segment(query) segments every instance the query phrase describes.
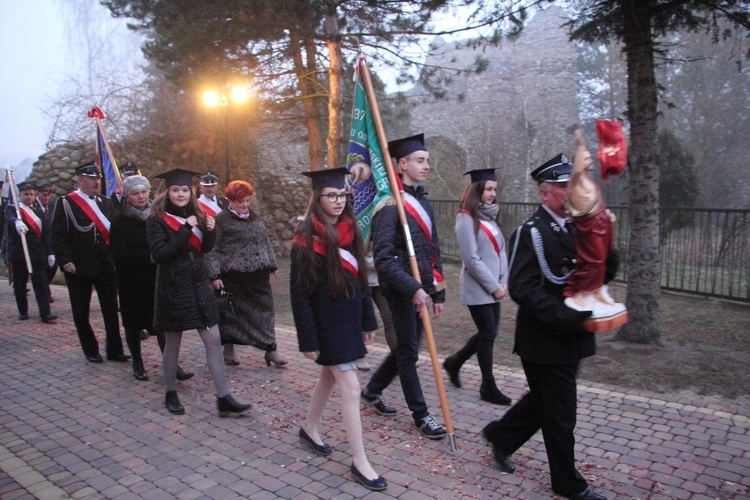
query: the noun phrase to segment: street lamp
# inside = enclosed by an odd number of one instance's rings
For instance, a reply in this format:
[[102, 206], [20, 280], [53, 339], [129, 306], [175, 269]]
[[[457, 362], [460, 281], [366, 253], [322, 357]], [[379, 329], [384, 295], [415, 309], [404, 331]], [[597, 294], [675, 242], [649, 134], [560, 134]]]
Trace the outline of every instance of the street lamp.
[[228, 109], [230, 101], [239, 104], [245, 103], [249, 98], [250, 94], [247, 86], [227, 84], [219, 90], [209, 90], [203, 93], [203, 98], [205, 105], [211, 108], [220, 107], [223, 109], [224, 121], [224, 138], [225, 160], [225, 184], [231, 180], [228, 125]]

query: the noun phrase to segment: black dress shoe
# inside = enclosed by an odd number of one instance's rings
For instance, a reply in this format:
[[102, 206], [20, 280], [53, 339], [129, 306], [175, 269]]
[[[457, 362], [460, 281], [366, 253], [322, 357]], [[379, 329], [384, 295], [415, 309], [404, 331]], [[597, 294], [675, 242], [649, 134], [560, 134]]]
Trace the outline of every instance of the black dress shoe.
[[513, 474], [515, 472], [516, 468], [512, 461], [510, 460], [509, 455], [505, 454], [500, 448], [493, 444], [493, 452], [495, 460], [500, 470], [509, 474]]
[[46, 323], [55, 323], [58, 318], [58, 316], [53, 314], [48, 315], [41, 318], [41, 322]]
[[374, 479], [367, 479], [363, 474], [362, 475], [352, 462], [350, 470], [355, 480], [360, 483], [366, 488], [370, 490], [377, 491], [384, 491], [387, 487], [387, 482], [381, 475]]
[[251, 408], [251, 404], [243, 404], [236, 401], [231, 395], [228, 394], [223, 397], [217, 397], [217, 404], [218, 412], [220, 417], [226, 417], [232, 414], [237, 414], [242, 413]]
[[459, 374], [461, 366], [457, 364], [455, 358], [452, 356], [450, 356], [445, 359], [443, 363], [443, 367], [448, 374], [451, 382], [455, 387], [460, 388], [462, 386], [460, 381]]
[[100, 354], [97, 353], [97, 354], [86, 356], [86, 358], [89, 362], [96, 363], [103, 363], [103, 360]]
[[29, 318], [28, 314], [19, 314], [18, 319], [22, 321], [28, 320]]
[[188, 380], [194, 376], [194, 373], [190, 372], [187, 372], [183, 371], [178, 365], [176, 376], [177, 380], [182, 381]]
[[588, 487], [582, 492], [577, 494], [565, 495], [560, 496], [565, 496], [573, 500], [608, 500], [605, 496], [598, 494], [589, 488]]
[[501, 449], [495, 442], [493, 432], [499, 421], [492, 421], [482, 430], [482, 433], [485, 438], [491, 445], [493, 449], [493, 455], [498, 466], [501, 471], [511, 474], [515, 473], [516, 467], [510, 459], [510, 456]]
[[305, 443], [309, 445], [315, 453], [322, 456], [326, 456], [332, 454], [332, 448], [328, 445], [324, 443], [321, 445], [319, 445], [313, 441], [302, 427], [299, 430], [300, 441]]
[[184, 407], [181, 404], [178, 398], [176, 391], [168, 391], [165, 396], [165, 405], [169, 412], [176, 415], [180, 415], [185, 413]]
[[148, 381], [149, 379], [145, 371], [142, 361], [138, 361], [134, 360], [132, 364], [133, 372], [134, 372], [134, 376], [137, 380], [144, 381]]
[[109, 356], [107, 357], [108, 361], [125, 362], [131, 359], [131, 355], [121, 354], [120, 354], [113, 356]]

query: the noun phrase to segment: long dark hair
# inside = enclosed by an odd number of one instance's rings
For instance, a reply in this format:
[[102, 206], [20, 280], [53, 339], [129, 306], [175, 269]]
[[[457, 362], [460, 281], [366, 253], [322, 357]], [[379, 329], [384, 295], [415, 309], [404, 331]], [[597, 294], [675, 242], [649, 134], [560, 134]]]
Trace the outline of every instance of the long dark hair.
[[[471, 184], [466, 188], [459, 201], [457, 214], [463, 211], [470, 213], [473, 219], [475, 231], [479, 231], [479, 220], [477, 214], [478, 209], [482, 201], [482, 196], [485, 189], [486, 181], [479, 181]], [[500, 210], [495, 221], [500, 225]], [[493, 204], [498, 204], [497, 195], [493, 201]]]
[[[166, 209], [169, 198], [169, 189], [161, 194], [152, 202], [151, 209], [151, 216], [163, 217], [167, 211]], [[190, 190], [191, 194], [190, 199], [185, 208], [186, 217], [194, 214], [200, 220], [205, 219], [206, 215], [201, 208], [194, 193], [192, 187]]]
[[[312, 191], [310, 201], [304, 218], [300, 225], [299, 231], [306, 238], [306, 248], [301, 248], [297, 256], [297, 263], [300, 270], [300, 278], [305, 284], [309, 294], [317, 293], [319, 284], [318, 268], [315, 264], [317, 256], [313, 247], [313, 236], [315, 232], [313, 221], [313, 214], [322, 223], [325, 229], [326, 239], [325, 274], [323, 278], [323, 282], [332, 297], [338, 297], [345, 294], [348, 298], [352, 291], [346, 276], [346, 271], [341, 263], [338, 251], [338, 229], [328, 221], [320, 201], [322, 189]], [[360, 287], [363, 292], [368, 289], [367, 274], [364, 260], [365, 252], [362, 236], [355, 218], [351, 202], [348, 198], [344, 208], [338, 220], [351, 220], [355, 231], [355, 236], [352, 244], [355, 256], [358, 262]]]

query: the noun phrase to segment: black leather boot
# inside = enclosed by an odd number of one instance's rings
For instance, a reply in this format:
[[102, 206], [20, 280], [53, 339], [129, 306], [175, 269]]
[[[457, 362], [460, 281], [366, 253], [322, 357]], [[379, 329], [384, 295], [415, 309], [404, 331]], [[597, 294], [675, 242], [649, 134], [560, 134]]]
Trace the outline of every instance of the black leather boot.
[[193, 377], [195, 373], [189, 372], [185, 372], [178, 364], [176, 375], [177, 380], [182, 381], [187, 380]]
[[506, 406], [511, 404], [511, 399], [503, 394], [497, 387], [494, 380], [483, 380], [480, 389], [480, 398], [484, 401], [499, 405]]
[[450, 356], [445, 359], [443, 363], [443, 367], [448, 374], [451, 382], [455, 387], [460, 388], [462, 386], [460, 381], [459, 374], [462, 364], [455, 356]]
[[141, 359], [133, 359], [132, 365], [134, 376], [137, 380], [144, 381], [148, 381], [149, 379], [145, 371], [143, 363]]
[[236, 414], [244, 412], [251, 408], [251, 404], [242, 404], [238, 402], [228, 393], [225, 397], [217, 397], [217, 402], [218, 412], [220, 417], [227, 417], [232, 413], [236, 413]]
[[184, 407], [181, 404], [178, 398], [176, 391], [167, 391], [165, 399], [165, 405], [169, 412], [176, 415], [180, 415], [185, 413]]

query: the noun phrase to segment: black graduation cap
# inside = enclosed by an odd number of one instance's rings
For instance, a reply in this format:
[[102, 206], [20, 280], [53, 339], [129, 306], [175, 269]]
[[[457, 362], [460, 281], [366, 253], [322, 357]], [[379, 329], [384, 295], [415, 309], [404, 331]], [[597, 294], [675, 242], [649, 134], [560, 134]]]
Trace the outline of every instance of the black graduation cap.
[[388, 142], [388, 148], [392, 157], [398, 160], [416, 151], [427, 151], [427, 150], [424, 144], [424, 133]]
[[199, 177], [200, 184], [206, 186], [210, 186], [218, 184], [219, 179], [218, 175], [208, 171]]
[[303, 172], [302, 174], [312, 179], [312, 187], [313, 191], [322, 189], [326, 187], [341, 189], [345, 188], [345, 176], [349, 174], [348, 168], [340, 167], [339, 168], [325, 169], [315, 171]]
[[98, 166], [93, 161], [82, 165], [76, 168], [75, 172], [77, 176], [93, 177], [98, 178], [102, 177], [101, 172]]
[[139, 165], [131, 161], [126, 162], [120, 170], [121, 174], [125, 176], [132, 175], [141, 175], [141, 171]]
[[530, 174], [540, 185], [543, 182], [569, 182], [573, 166], [564, 154], [559, 154], [536, 169]]
[[489, 168], [485, 169], [477, 169], [469, 171], [464, 173], [464, 175], [470, 175], [471, 183], [483, 182], [484, 181], [496, 181], [495, 170], [498, 168]]
[[179, 168], [176, 168], [154, 176], [155, 178], [164, 179], [166, 183], [166, 187], [168, 188], [175, 185], [182, 186], [192, 186], [192, 178], [195, 176], [200, 175], [200, 173]]
[[35, 184], [29, 181], [23, 181], [17, 185], [19, 192], [27, 191], [32, 190], [36, 190], [36, 188]]

